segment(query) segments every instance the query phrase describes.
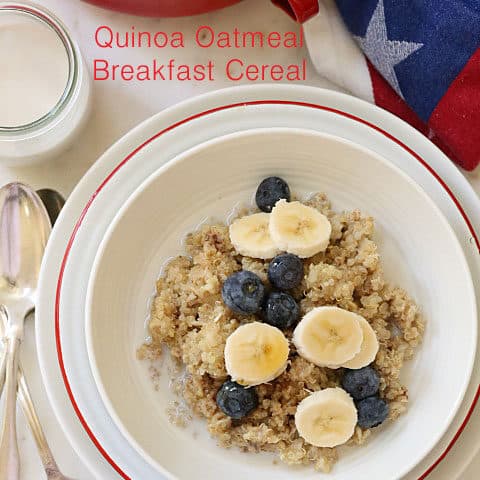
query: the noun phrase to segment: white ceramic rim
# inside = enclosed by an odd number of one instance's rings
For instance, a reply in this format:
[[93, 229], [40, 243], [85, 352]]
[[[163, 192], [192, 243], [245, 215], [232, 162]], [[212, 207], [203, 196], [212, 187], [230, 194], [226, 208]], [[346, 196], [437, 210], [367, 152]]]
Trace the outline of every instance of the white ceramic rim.
[[[131, 132], [120, 144], [113, 147], [104, 157], [102, 166], [96, 165], [84, 179], [74, 193], [78, 196], [82, 196], [82, 188], [87, 192], [83, 193], [84, 198], [92, 186], [87, 183], [97, 183], [95, 176], [103, 175], [101, 170], [108, 170], [106, 163], [114, 164], [116, 158], [112, 158], [112, 153], [124, 146], [132, 137], [145, 138], [145, 134], [141, 135], [141, 130], [152, 131], [152, 126], [155, 122], [160, 124], [163, 116], [164, 122], [176, 114], [177, 120], [185, 115], [202, 109], [202, 104], [207, 104], [220, 106], [226, 102], [232, 97], [238, 100], [249, 96], [255, 103], [263, 103], [258, 99], [265, 98], [293, 98], [295, 103], [300, 104], [304, 103], [300, 99], [311, 97], [321, 104], [335, 104], [347, 111], [353, 110], [374, 120], [385, 122], [391, 130], [395, 130], [404, 139], [412, 138], [412, 143], [415, 139], [419, 150], [440, 158], [437, 166], [444, 174], [452, 177], [452, 181], [470, 203], [469, 208], [471, 214], [478, 218], [477, 206], [474, 201], [476, 197], [470, 186], [440, 152], [417, 132], [397, 118], [366, 103], [345, 95], [310, 87], [270, 86], [257, 86], [253, 87], [238, 87], [205, 95], [196, 99], [190, 100], [158, 115]], [[48, 359], [41, 358], [42, 369], [47, 385], [54, 387], [49, 389], [50, 397], [59, 415], [64, 406], [55, 401], [54, 390], [58, 388], [58, 376], [50, 376], [48, 365], [43, 363]], [[42, 335], [47, 333], [46, 327], [38, 329], [37, 336], [40, 347], [42, 348], [42, 340], [48, 344], [52, 339]], [[452, 441], [448, 448], [427, 472], [419, 478], [425, 478], [450, 449]], [[48, 311], [48, 303], [40, 301], [39, 312]], [[72, 201], [71, 209], [78, 210], [79, 206]], [[70, 424], [75, 419], [69, 419], [67, 415], [63, 420]], [[472, 405], [464, 422], [469, 418], [473, 410]], [[478, 396], [478, 392], [473, 396], [473, 405]], [[288, 103], [290, 100], [281, 100], [277, 103]], [[63, 243], [62, 238], [57, 238], [56, 241]], [[76, 439], [70, 439], [78, 446]], [[471, 229], [472, 235], [476, 233]], [[51, 256], [56, 257], [52, 252]], [[66, 392], [56, 392], [61, 394]]]
[[[420, 193], [424, 200], [438, 216], [445, 229], [452, 237], [452, 241], [455, 246], [457, 255], [465, 274], [465, 288], [468, 289], [473, 300], [471, 318], [477, 319], [477, 309], [475, 293], [469, 267], [463, 250], [453, 229], [441, 211], [422, 188], [410, 177], [395, 165], [389, 162], [380, 155], [367, 148], [345, 139], [337, 136], [312, 130], [293, 128], [272, 127], [274, 128], [256, 128], [224, 135], [201, 143], [176, 156], [161, 166], [144, 181], [128, 198], [111, 222], [97, 250], [87, 287], [85, 328], [87, 351], [91, 370], [97, 389], [110, 416], [122, 434], [135, 449], [149, 464], [168, 478], [177, 478], [147, 452], [130, 433], [123, 423], [112, 403], [103, 383], [100, 373], [92, 337], [92, 298], [99, 267], [105, 250], [108, 246], [116, 227], [121, 221], [125, 213], [135, 203], [142, 192], [158, 180], [160, 176], [188, 158], [226, 141], [238, 138], [253, 136], [264, 133], [292, 133], [308, 136], [313, 135], [318, 137], [331, 139], [347, 145], [366, 153], [394, 172]], [[475, 320], [471, 329], [473, 344], [471, 344], [462, 387], [446, 419], [442, 419], [443, 425], [431, 442], [412, 463], [409, 459], [405, 461], [405, 466], [401, 471], [396, 471], [392, 479], [399, 479], [420, 463], [447, 431], [462, 402], [469, 383], [475, 359], [477, 344], [477, 324]]]

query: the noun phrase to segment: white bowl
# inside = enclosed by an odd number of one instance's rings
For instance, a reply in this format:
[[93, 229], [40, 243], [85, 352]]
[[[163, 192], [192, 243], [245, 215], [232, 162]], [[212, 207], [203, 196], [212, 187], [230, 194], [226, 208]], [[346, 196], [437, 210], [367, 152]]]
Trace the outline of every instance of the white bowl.
[[249, 131], [218, 138], [187, 151], [157, 171], [132, 195], [116, 217], [99, 248], [89, 284], [87, 300], [87, 344], [93, 374], [106, 407], [121, 431], [138, 452], [161, 472], [175, 478], [217, 478], [227, 476], [233, 479], [311, 479], [319, 477], [311, 468], [291, 468], [272, 464], [272, 457], [266, 454], [254, 455], [220, 448], [207, 436], [205, 424], [198, 419], [189, 429], [180, 429], [169, 422], [166, 409], [173, 397], [168, 388], [168, 373], [162, 372], [159, 390], [154, 389], [144, 363], [136, 360], [136, 350], [146, 335], [145, 327], [155, 281], [167, 259], [181, 253], [181, 239], [207, 218], [226, 220], [234, 205], [251, 202], [256, 187], [261, 179], [272, 174], [283, 175], [295, 193], [326, 192], [337, 210], [358, 208], [374, 216], [377, 227], [377, 239], [388, 280], [406, 288], [420, 305], [427, 321], [424, 342], [414, 359], [403, 369], [403, 379], [409, 388], [410, 404], [407, 414], [376, 432], [368, 443], [361, 447], [342, 449], [340, 460], [328, 478], [334, 480], [379, 478], [386, 480], [399, 478], [416, 465], [442, 436], [459, 406], [470, 377], [476, 346], [476, 305], [472, 282], [464, 254], [450, 226], [428, 196], [402, 172], [377, 155], [346, 140], [312, 131], [276, 128]]

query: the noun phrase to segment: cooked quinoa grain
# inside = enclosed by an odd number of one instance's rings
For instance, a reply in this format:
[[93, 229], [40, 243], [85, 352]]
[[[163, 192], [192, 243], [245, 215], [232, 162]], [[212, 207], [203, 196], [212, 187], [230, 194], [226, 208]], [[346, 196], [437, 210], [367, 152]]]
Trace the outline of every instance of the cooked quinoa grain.
[[[242, 269], [253, 271], [267, 284], [268, 261], [243, 257], [234, 251], [226, 225], [209, 225], [189, 235], [186, 242], [186, 254], [171, 261], [158, 281], [149, 324], [150, 343], [141, 347], [142, 358], [152, 358], [148, 351], [158, 354], [163, 344], [167, 345], [173, 358], [185, 365], [186, 375], [177, 391], [195, 415], [205, 418], [210, 433], [224, 447], [235, 446], [246, 452], [268, 451], [277, 453], [280, 459], [288, 465], [312, 465], [319, 470], [328, 472], [337, 459], [337, 450], [333, 448], [320, 448], [308, 444], [299, 436], [295, 426], [294, 416], [298, 403], [313, 391], [339, 385], [342, 371], [319, 367], [297, 355], [292, 343], [289, 364], [286, 372], [270, 383], [256, 386], [260, 406], [243, 420], [233, 420], [221, 412], [215, 401], [216, 392], [227, 377], [224, 361], [224, 348], [227, 337], [241, 324], [255, 320], [255, 316], [239, 318], [222, 303], [221, 286], [229, 275]], [[369, 321], [376, 333], [380, 346], [374, 365], [380, 375], [380, 395], [389, 402], [391, 421], [407, 410], [408, 390], [398, 379], [403, 362], [411, 358], [423, 335], [424, 323], [416, 305], [403, 289], [390, 285], [385, 281], [376, 244], [373, 240], [374, 220], [358, 211], [334, 213], [325, 194], [317, 194], [305, 203], [317, 209], [329, 218], [332, 226], [331, 242], [326, 251], [304, 261], [305, 273], [301, 285], [292, 293], [300, 303], [302, 315], [320, 305], [334, 305], [358, 313]], [[349, 444], [360, 445], [368, 438], [370, 431], [357, 428]], [[292, 331], [286, 332], [289, 339]]]

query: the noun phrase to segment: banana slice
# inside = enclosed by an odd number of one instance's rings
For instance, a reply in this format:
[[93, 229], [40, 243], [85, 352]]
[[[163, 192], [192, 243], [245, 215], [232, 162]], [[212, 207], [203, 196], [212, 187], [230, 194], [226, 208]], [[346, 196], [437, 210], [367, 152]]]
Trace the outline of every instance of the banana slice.
[[269, 224], [270, 214], [266, 213], [258, 213], [237, 219], [230, 226], [229, 232], [231, 241], [237, 252], [245, 256], [262, 259], [269, 259], [274, 257], [280, 252], [270, 235], [269, 230]]
[[293, 341], [299, 354], [306, 359], [319, 366], [337, 367], [352, 359], [360, 352], [363, 339], [363, 333], [360, 324], [360, 316], [352, 312], [334, 306], [316, 307], [305, 315], [294, 330]]
[[379, 343], [375, 332], [367, 320], [360, 316], [357, 316], [363, 333], [363, 339], [359, 353], [341, 366], [351, 369], [359, 369], [368, 365], [374, 361], [379, 349]]
[[328, 388], [313, 393], [300, 402], [297, 408], [295, 416], [295, 424], [300, 436], [307, 442], [318, 447], [334, 447], [342, 444], [348, 441], [353, 435], [357, 421], [357, 411], [353, 400], [347, 392], [340, 388]]
[[282, 373], [286, 369], [289, 352], [289, 344], [284, 334], [277, 328], [267, 324], [258, 322], [253, 322], [238, 327], [227, 339], [224, 352], [226, 369], [233, 380], [243, 385], [252, 386], [271, 381]]
[[329, 243], [331, 232], [331, 225], [328, 218], [315, 209], [296, 201], [292, 202], [288, 202], [282, 199], [277, 202], [271, 213], [269, 226], [270, 236], [280, 250], [297, 255], [302, 258], [308, 258], [326, 249]]

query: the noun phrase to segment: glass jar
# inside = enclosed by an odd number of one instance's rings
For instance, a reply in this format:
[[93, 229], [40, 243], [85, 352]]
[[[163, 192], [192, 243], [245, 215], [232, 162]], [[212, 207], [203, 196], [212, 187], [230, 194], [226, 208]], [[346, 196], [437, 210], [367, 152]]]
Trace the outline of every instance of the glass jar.
[[[69, 145], [84, 124], [88, 114], [90, 103], [91, 81], [78, 45], [72, 39], [62, 22], [44, 8], [30, 3], [10, 2], [0, 1], [0, 42], [3, 42], [3, 50], [0, 50], [0, 71], [8, 73], [0, 81], [0, 162], [12, 166], [29, 164], [55, 157]], [[51, 65], [41, 61], [41, 53], [53, 55], [56, 52]], [[52, 88], [52, 82], [58, 90], [58, 100]], [[48, 104], [49, 94], [54, 100]], [[35, 49], [39, 49], [39, 56], [35, 55]], [[18, 101], [18, 110], [14, 105]], [[23, 52], [25, 58], [21, 58]]]

